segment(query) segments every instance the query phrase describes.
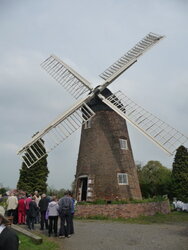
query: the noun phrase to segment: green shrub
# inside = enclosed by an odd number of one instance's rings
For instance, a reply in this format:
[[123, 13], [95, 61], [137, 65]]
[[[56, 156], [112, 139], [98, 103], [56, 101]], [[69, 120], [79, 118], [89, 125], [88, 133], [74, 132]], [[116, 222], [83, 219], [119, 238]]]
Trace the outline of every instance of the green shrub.
[[91, 205], [96, 204], [100, 205], [113, 204], [127, 204], [142, 203], [155, 202], [159, 202], [164, 201], [168, 198], [160, 196], [156, 196], [156, 197], [140, 200], [130, 200], [128, 201], [124, 200], [110, 201], [102, 200], [98, 200], [91, 202], [78, 202], [78, 205]]

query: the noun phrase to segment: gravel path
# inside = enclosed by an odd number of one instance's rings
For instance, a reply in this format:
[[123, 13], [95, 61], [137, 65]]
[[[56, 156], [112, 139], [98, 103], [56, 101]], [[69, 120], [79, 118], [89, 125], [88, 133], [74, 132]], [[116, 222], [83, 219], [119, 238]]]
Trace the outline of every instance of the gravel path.
[[70, 238], [61, 239], [57, 239], [61, 246], [62, 246], [61, 250], [154, 250], [158, 249], [167, 250], [188, 250], [188, 224], [184, 223], [178, 224], [154, 224], [150, 225], [130, 224], [119, 223], [115, 222], [101, 221], [81, 221], [77, 220], [74, 221], [75, 229], [75, 234]]

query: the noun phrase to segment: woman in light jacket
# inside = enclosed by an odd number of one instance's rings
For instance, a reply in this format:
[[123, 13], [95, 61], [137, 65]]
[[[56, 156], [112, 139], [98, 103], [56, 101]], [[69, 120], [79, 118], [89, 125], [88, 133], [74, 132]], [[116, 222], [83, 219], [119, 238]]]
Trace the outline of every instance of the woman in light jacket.
[[49, 221], [49, 228], [48, 233], [50, 238], [52, 231], [53, 228], [54, 236], [57, 237], [57, 231], [58, 221], [59, 211], [58, 213], [59, 206], [57, 202], [57, 200], [56, 196], [53, 196], [51, 202], [48, 204], [47, 213]]

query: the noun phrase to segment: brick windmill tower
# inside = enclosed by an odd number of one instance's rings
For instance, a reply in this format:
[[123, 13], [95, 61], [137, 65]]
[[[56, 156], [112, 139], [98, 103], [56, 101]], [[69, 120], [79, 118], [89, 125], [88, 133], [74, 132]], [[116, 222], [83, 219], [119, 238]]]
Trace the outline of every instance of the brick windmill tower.
[[[121, 92], [111, 93], [107, 87], [125, 71], [136, 62], [139, 57], [164, 37], [153, 33], [149, 33], [130, 50], [100, 75], [104, 82], [95, 88], [92, 88], [90, 83], [60, 59], [53, 55], [44, 61], [41, 66], [71, 94], [78, 100], [73, 106], [47, 126], [45, 129], [38, 133], [26, 144], [18, 151], [25, 165], [29, 167], [33, 165], [51, 151], [79, 128], [82, 127], [81, 137], [78, 161], [76, 173], [76, 197], [79, 201], [86, 200], [90, 201], [99, 199], [112, 200], [117, 199], [121, 200], [136, 199], [140, 199], [141, 195], [135, 166], [129, 137], [126, 122], [127, 121], [162, 149], [172, 155], [177, 147], [185, 143], [188, 139], [187, 137], [141, 107]], [[79, 99], [84, 93], [89, 93], [86, 97]], [[46, 146], [44, 151], [44, 141]]]
[[[117, 200], [126, 200], [131, 198], [136, 199], [141, 199], [141, 194], [135, 165], [132, 152], [129, 136], [125, 119], [120, 116], [112, 109], [101, 101], [101, 99], [96, 96], [87, 105], [95, 112], [95, 116], [85, 124], [82, 127], [82, 128], [76, 175], [75, 182], [76, 180], [76, 196], [79, 201], [108, 200], [106, 201]], [[102, 95], [106, 98], [112, 94], [107, 88], [102, 91]]]

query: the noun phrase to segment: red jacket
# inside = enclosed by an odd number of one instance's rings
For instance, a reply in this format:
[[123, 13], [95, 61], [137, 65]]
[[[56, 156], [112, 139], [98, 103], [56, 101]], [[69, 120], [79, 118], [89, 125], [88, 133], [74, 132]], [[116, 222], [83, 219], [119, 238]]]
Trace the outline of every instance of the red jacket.
[[25, 204], [25, 200], [24, 199], [20, 199], [18, 202], [18, 212], [25, 212], [26, 208]]
[[32, 200], [29, 196], [25, 201], [26, 210], [29, 210], [29, 204]]

